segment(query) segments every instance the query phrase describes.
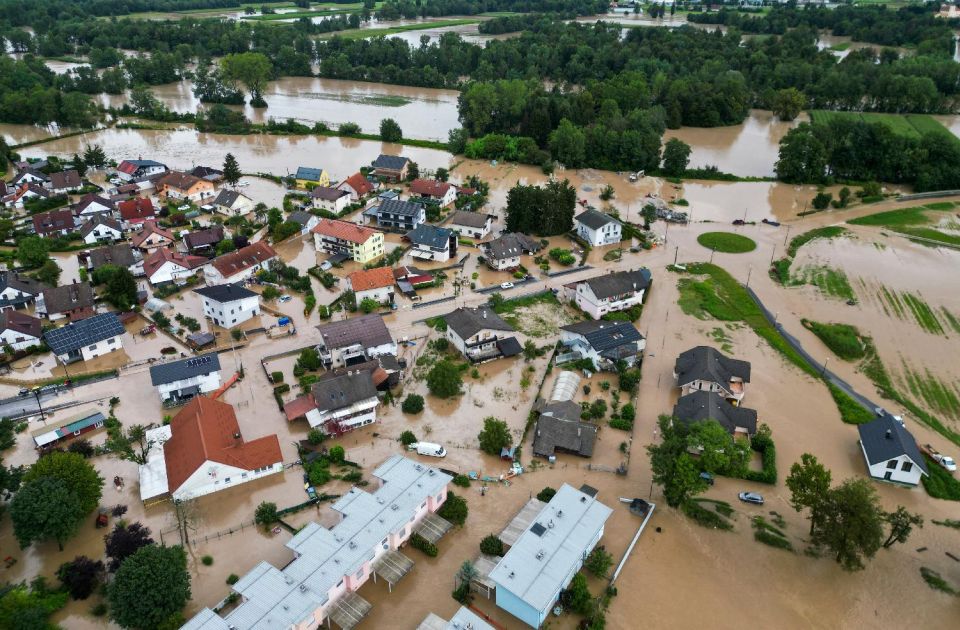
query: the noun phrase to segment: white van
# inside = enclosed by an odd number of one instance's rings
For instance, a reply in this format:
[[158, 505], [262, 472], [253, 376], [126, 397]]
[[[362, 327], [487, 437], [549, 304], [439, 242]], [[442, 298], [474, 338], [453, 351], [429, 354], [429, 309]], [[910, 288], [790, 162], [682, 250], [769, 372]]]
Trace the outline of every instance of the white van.
[[443, 446], [438, 444], [425, 442], [419, 442], [414, 445], [418, 454], [428, 456], [441, 458], [446, 456], [446, 452]]

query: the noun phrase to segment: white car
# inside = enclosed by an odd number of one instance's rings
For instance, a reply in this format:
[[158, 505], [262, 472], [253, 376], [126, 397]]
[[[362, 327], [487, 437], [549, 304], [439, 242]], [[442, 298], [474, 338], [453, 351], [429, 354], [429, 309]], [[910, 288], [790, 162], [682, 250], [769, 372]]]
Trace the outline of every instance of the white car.
[[183, 204], [177, 208], [178, 210], [183, 211], [189, 210], [191, 206], [188, 204]]
[[277, 300], [281, 303], [284, 303], [289, 302], [293, 298], [289, 295], [283, 295]]
[[504, 290], [510, 289], [514, 287], [514, 284], [511, 282], [505, 282], [500, 284], [500, 288]]

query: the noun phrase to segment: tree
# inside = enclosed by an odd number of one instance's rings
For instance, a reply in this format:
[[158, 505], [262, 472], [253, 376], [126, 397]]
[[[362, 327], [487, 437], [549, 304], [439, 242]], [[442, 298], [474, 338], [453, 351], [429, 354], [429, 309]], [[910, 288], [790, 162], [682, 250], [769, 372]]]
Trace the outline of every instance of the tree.
[[480, 541], [480, 551], [485, 554], [496, 556], [504, 556], [504, 544], [500, 538], [493, 534], [489, 534]]
[[884, 514], [884, 519], [890, 526], [890, 532], [883, 544], [883, 548], [888, 548], [897, 543], [905, 543], [907, 540], [914, 526], [922, 528], [924, 519], [921, 515], [908, 512], [906, 508], [902, 506], [898, 506], [894, 512]]
[[79, 501], [83, 514], [89, 514], [98, 506], [101, 498], [104, 481], [93, 466], [79, 454], [64, 452], [51, 452], [41, 458], [30, 467], [23, 477], [24, 484], [45, 477], [51, 477], [63, 481], [68, 490], [75, 494]]
[[615, 196], [615, 190], [613, 186], [607, 183], [602, 189], [600, 195], [600, 199], [604, 201], [608, 201], [612, 200]]
[[318, 352], [315, 348], [305, 348], [300, 354], [296, 364], [298, 366], [305, 370], [314, 371], [318, 370], [322, 367], [322, 362]]
[[455, 155], [461, 154], [465, 151], [469, 137], [467, 130], [462, 128], [457, 128], [449, 130], [448, 137], [447, 147], [450, 152]]
[[87, 169], [87, 167], [82, 158], [76, 153], [74, 153], [71, 162], [72, 167], [76, 170], [81, 177], [85, 176]]
[[118, 421], [114, 425], [108, 428], [108, 435], [107, 446], [118, 458], [135, 463], [141, 466], [145, 465], [150, 453], [158, 444], [156, 440], [149, 437], [147, 427], [137, 424], [125, 431]]
[[436, 512], [439, 516], [456, 525], [463, 525], [468, 515], [468, 508], [466, 500], [452, 492], [448, 492], [446, 500]]
[[607, 552], [603, 546], [598, 546], [587, 556], [583, 566], [590, 572], [598, 577], [605, 578], [614, 561], [613, 556]]
[[366, 297], [359, 303], [359, 308], [363, 313], [367, 314], [371, 313], [379, 308], [380, 303], [373, 299], [374, 298]]
[[102, 561], [95, 561], [83, 555], [76, 557], [73, 561], [62, 564], [57, 571], [57, 576], [74, 600], [85, 600], [92, 594], [102, 580], [104, 573], [104, 565]]
[[266, 526], [271, 525], [279, 519], [277, 512], [277, 507], [276, 503], [263, 501], [258, 506], [255, 511], [255, 523]]
[[102, 168], [107, 162], [106, 154], [102, 146], [98, 144], [94, 144], [86, 146], [83, 157], [83, 160], [87, 167]]
[[506, 422], [491, 416], [484, 419], [483, 428], [478, 435], [481, 450], [492, 455], [499, 456], [501, 452], [502, 448], [511, 446], [513, 438]]
[[684, 503], [688, 498], [705, 490], [706, 482], [700, 478], [698, 469], [691, 456], [687, 453], [686, 426], [679, 422], [673, 422], [671, 416], [661, 416], [658, 423], [662, 439], [660, 444], [649, 445], [647, 449], [650, 456], [654, 482], [662, 486], [665, 498], [671, 507], [677, 507]]
[[536, 495], [536, 498], [543, 502], [547, 503], [554, 497], [556, 493], [556, 489], [546, 486]]
[[271, 62], [263, 53], [255, 52], [244, 52], [227, 55], [219, 62], [224, 78], [228, 81], [242, 83], [251, 94], [251, 105], [255, 107], [265, 107], [266, 103], [262, 97], [262, 93], [266, 86], [267, 81], [271, 78], [273, 68]]
[[63, 480], [52, 476], [47, 476], [25, 481], [10, 503], [10, 513], [15, 536], [21, 547], [25, 548], [34, 542], [52, 539], [56, 541], [62, 552], [63, 542], [75, 534], [86, 513], [82, 508], [80, 499], [67, 485]]
[[837, 562], [846, 570], [851, 571], [864, 569], [863, 558], [872, 558], [881, 546], [883, 539], [883, 513], [880, 507], [876, 491], [868, 479], [851, 479], [830, 490], [819, 509], [819, 517], [811, 539], [815, 545], [825, 547], [834, 555]]
[[401, 406], [402, 412], [410, 414], [419, 414], [424, 408], [424, 398], [417, 394], [409, 394], [404, 400]]
[[593, 599], [589, 591], [586, 578], [583, 574], [578, 572], [573, 577], [568, 588], [568, 604], [570, 609], [579, 614], [585, 616], [590, 615], [593, 610]]
[[688, 165], [691, 152], [691, 147], [684, 142], [676, 138], [672, 138], [665, 143], [663, 152], [662, 165], [662, 169], [665, 174], [669, 176], [676, 177], [683, 175]]
[[187, 570], [186, 554], [181, 546], [165, 547], [150, 545], [140, 549], [126, 560], [117, 571], [108, 591], [111, 618], [125, 628], [148, 630], [160, 627], [182, 610], [191, 594], [189, 574]]
[[395, 120], [391, 118], [386, 118], [381, 121], [380, 126], [380, 136], [382, 141], [395, 143], [400, 141], [403, 137], [401, 128]]
[[33, 274], [36, 279], [40, 282], [52, 286], [58, 286], [62, 270], [54, 259], [48, 258], [43, 264], [38, 271]]
[[641, 214], [644, 221], [644, 229], [649, 230], [652, 223], [654, 223], [657, 219], [657, 208], [652, 204], [645, 204], [641, 210]]
[[19, 240], [16, 252], [16, 257], [24, 268], [29, 269], [36, 269], [42, 267], [47, 260], [50, 248], [50, 242], [42, 237], [36, 236], [29, 236]]
[[328, 454], [329, 458], [332, 463], [339, 464], [343, 463], [345, 459], [345, 451], [343, 447], [339, 445], [335, 445], [330, 448]]
[[278, 288], [271, 285], [267, 285], [262, 291], [261, 296], [264, 300], [269, 301], [274, 301], [281, 296], [281, 292]]
[[791, 183], [815, 183], [823, 181], [827, 172], [828, 156], [827, 149], [815, 134], [812, 126], [808, 123], [802, 123], [795, 128], [790, 130], [780, 142], [779, 158], [775, 166], [778, 179]]
[[805, 508], [811, 511], [810, 519], [811, 523], [810, 533], [812, 534], [819, 519], [819, 512], [831, 485], [832, 475], [830, 471], [820, 464], [816, 457], [808, 453], [803, 453], [800, 461], [793, 464], [785, 482], [791, 493], [791, 506], [798, 512]]
[[224, 160], [223, 167], [223, 180], [231, 186], [236, 186], [242, 175], [241, 169], [235, 156], [231, 153], [227, 153]]
[[783, 121], [793, 121], [806, 105], [806, 99], [805, 95], [794, 87], [778, 90], [774, 95], [771, 107], [775, 115]]
[[462, 378], [457, 365], [446, 359], [437, 362], [431, 369], [427, 375], [427, 385], [431, 394], [440, 398], [450, 398], [460, 395], [462, 384]]
[[576, 190], [571, 186], [568, 180], [561, 181], [552, 181], [543, 187], [518, 184], [509, 191], [507, 199], [507, 231], [544, 236], [563, 234], [573, 229], [573, 219], [577, 198]]
[[687, 437], [687, 451], [699, 450], [699, 461], [701, 467], [707, 472], [737, 477], [742, 475], [746, 470], [749, 454], [749, 448], [742, 442], [735, 441], [730, 434], [715, 420], [694, 423], [689, 429]]
[[419, 178], [419, 167], [417, 163], [411, 160], [408, 164], [408, 170], [407, 181], [411, 181]]
[[407, 430], [402, 432], [400, 436], [400, 440], [401, 444], [405, 447], [418, 442], [418, 439], [412, 431]]
[[832, 200], [832, 193], [818, 192], [816, 196], [812, 199], [811, 204], [816, 210], [824, 210], [828, 208]]
[[139, 522], [125, 525], [117, 523], [111, 532], [104, 537], [106, 555], [110, 560], [108, 566], [109, 572], [115, 572], [120, 567], [124, 560], [132, 555], [142, 547], [154, 544], [150, 529]]
[[555, 160], [570, 168], [577, 168], [584, 165], [586, 157], [586, 137], [583, 131], [571, 121], [565, 118], [560, 121], [556, 129], [549, 135], [549, 148]]
[[137, 294], [138, 291], [136, 282], [132, 274], [127, 267], [116, 267], [114, 272], [110, 275], [106, 282], [104, 296], [108, 302], [120, 310], [126, 311], [131, 309], [138, 303]]
[[448, 169], [442, 167], [438, 167], [435, 172], [435, 178], [439, 181], [443, 182], [447, 182], [449, 178], [449, 173]]
[[68, 448], [68, 452], [79, 454], [87, 460], [95, 454], [95, 448], [89, 440], [85, 438], [80, 438], [71, 442]]

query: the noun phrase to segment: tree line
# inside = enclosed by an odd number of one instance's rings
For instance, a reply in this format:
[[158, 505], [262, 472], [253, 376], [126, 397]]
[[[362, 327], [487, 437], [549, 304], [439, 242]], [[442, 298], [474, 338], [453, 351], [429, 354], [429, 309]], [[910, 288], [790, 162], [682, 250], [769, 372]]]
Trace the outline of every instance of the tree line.
[[453, 15], [474, 15], [489, 12], [550, 13], [567, 18], [605, 13], [608, 3], [604, 0], [387, 0], [376, 12], [377, 19], [384, 20], [410, 19], [418, 17], [435, 17]]

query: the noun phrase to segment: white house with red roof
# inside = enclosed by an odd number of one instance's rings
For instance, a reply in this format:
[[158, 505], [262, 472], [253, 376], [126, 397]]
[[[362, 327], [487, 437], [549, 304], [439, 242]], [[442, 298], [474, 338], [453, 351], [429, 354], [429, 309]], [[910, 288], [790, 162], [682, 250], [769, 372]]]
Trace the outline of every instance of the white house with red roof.
[[357, 305], [365, 299], [371, 299], [380, 304], [384, 304], [393, 302], [395, 281], [393, 270], [389, 267], [379, 267], [374, 269], [364, 270], [359, 270], [350, 274], [347, 279], [347, 287], [354, 292]]
[[357, 202], [375, 190], [375, 186], [368, 179], [358, 172], [345, 179], [337, 185], [338, 189], [349, 192], [351, 204]]
[[257, 241], [237, 250], [218, 257], [209, 262], [204, 269], [205, 280], [208, 286], [230, 283], [242, 282], [252, 277], [257, 271], [267, 268], [269, 262], [277, 257], [275, 250], [263, 241]]
[[117, 203], [117, 206], [124, 229], [129, 230], [140, 230], [145, 222], [155, 220], [155, 208], [152, 201], [148, 198], [139, 197]]
[[334, 254], [342, 254], [347, 255], [356, 262], [364, 264], [374, 261], [384, 255], [385, 238], [382, 232], [345, 221], [323, 218], [312, 229], [316, 251]]
[[151, 253], [157, 249], [169, 247], [177, 240], [173, 233], [158, 226], [155, 221], [150, 220], [144, 222], [143, 229], [134, 235], [131, 240], [133, 246], [145, 253]]
[[207, 261], [205, 257], [186, 255], [163, 248], [156, 250], [143, 261], [144, 272], [151, 284], [155, 285], [168, 282], [182, 282], [199, 271]]
[[139, 159], [135, 160], [125, 160], [120, 163], [117, 168], [117, 176], [124, 181], [130, 181], [145, 177], [149, 177], [165, 173], [169, 170], [166, 165], [152, 160], [146, 160]]
[[437, 201], [441, 207], [446, 207], [451, 205], [456, 201], [457, 190], [455, 186], [447, 182], [442, 182], [438, 180], [424, 179], [415, 179], [410, 185], [410, 193], [423, 197]]

